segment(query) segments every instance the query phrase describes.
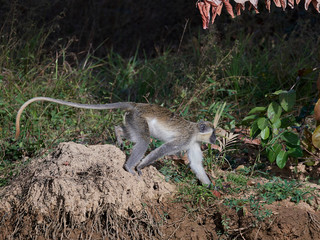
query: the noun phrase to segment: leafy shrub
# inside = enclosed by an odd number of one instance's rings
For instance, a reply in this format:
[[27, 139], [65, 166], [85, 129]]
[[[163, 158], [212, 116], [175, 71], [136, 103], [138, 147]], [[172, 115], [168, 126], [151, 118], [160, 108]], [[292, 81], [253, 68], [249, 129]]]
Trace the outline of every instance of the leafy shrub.
[[[254, 107], [243, 120], [244, 123], [251, 122], [250, 135], [253, 139], [260, 135], [262, 145], [265, 149], [265, 152], [271, 164], [275, 161], [279, 168], [283, 168], [286, 164], [289, 157], [298, 158], [304, 156], [300, 144], [300, 140], [298, 134], [294, 132], [292, 126], [296, 125], [295, 119], [292, 115], [288, 114], [294, 107], [296, 99], [296, 92], [293, 90], [288, 91], [280, 90], [266, 96], [268, 97], [272, 97], [273, 101], [266, 107]], [[278, 98], [277, 100], [273, 98]]]

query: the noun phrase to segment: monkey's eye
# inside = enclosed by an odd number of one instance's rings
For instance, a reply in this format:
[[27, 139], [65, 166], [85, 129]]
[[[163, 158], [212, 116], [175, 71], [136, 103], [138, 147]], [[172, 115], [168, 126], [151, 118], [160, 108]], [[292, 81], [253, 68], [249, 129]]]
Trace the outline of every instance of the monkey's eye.
[[206, 129], [206, 125], [204, 124], [200, 124], [199, 128], [200, 132], [204, 132]]

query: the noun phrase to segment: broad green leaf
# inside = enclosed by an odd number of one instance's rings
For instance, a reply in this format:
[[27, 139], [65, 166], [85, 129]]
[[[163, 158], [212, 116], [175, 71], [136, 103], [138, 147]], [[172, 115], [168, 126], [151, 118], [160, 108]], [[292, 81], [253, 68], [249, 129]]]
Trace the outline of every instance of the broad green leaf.
[[268, 124], [268, 119], [264, 117], [260, 117], [262, 118], [258, 118], [257, 121], [258, 126], [260, 130], [262, 130], [266, 128]]
[[265, 97], [268, 97], [281, 94], [282, 93], [287, 91], [284, 90], [279, 90], [275, 91], [276, 92], [266, 94]]
[[279, 133], [279, 129], [277, 128], [272, 128], [272, 132], [274, 135], [278, 135]]
[[265, 107], [256, 107], [252, 109], [251, 109], [248, 114], [249, 115], [259, 113], [264, 112], [268, 109]]
[[307, 166], [314, 166], [316, 162], [312, 160], [308, 159], [303, 163]]
[[261, 134], [260, 134], [262, 139], [265, 140], [270, 136], [270, 131], [269, 127], [265, 127], [261, 132]]
[[283, 90], [278, 90], [272, 93], [274, 95], [279, 95], [288, 91]]
[[273, 134], [278, 135], [279, 133], [279, 129], [281, 126], [281, 120], [279, 119], [275, 121], [272, 125], [272, 130]]
[[297, 158], [299, 157], [303, 157], [303, 153], [301, 148], [300, 146], [296, 146], [298, 147], [291, 148], [287, 151], [289, 156]]
[[284, 168], [288, 159], [288, 153], [286, 151], [282, 150], [280, 150], [280, 151], [276, 158], [276, 163], [278, 167], [282, 169], [283, 168]]
[[292, 132], [287, 131], [283, 133], [281, 137], [285, 142], [286, 140], [286, 143], [293, 145], [300, 145], [300, 140], [298, 135]]
[[312, 142], [313, 144], [316, 148], [320, 149], [320, 124], [315, 130], [312, 135]]
[[250, 132], [250, 137], [254, 138], [260, 133], [260, 129], [258, 128], [257, 121], [256, 121], [251, 125]]
[[273, 146], [267, 149], [267, 156], [269, 160], [271, 163], [275, 161], [277, 156], [279, 153], [282, 147], [280, 144], [274, 144]]
[[272, 123], [276, 122], [280, 117], [282, 112], [282, 108], [281, 107], [278, 103], [274, 102], [273, 102], [268, 106], [267, 115], [268, 117]]
[[281, 107], [286, 111], [290, 111], [294, 106], [296, 101], [296, 92], [294, 90], [290, 90], [290, 91], [282, 93], [279, 95], [279, 99]]
[[275, 121], [272, 125], [273, 128], [280, 128], [281, 126], [281, 120], [279, 119]]
[[256, 115], [248, 115], [250, 116], [246, 116], [242, 121], [242, 122], [246, 122], [247, 120], [247, 122], [255, 120], [257, 117]]

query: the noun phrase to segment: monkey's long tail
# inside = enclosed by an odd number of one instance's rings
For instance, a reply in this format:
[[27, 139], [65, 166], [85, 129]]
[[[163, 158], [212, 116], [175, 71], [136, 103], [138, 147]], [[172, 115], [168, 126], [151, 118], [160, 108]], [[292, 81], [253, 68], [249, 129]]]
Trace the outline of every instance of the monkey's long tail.
[[22, 105], [18, 111], [16, 119], [16, 132], [15, 139], [19, 139], [18, 138], [20, 134], [20, 118], [23, 111], [27, 106], [33, 102], [38, 101], [46, 101], [60, 104], [77, 108], [88, 109], [95, 109], [99, 110], [110, 109], [117, 109], [115, 108], [122, 109], [130, 109], [134, 108], [134, 103], [126, 102], [121, 102], [106, 104], [83, 104], [71, 102], [66, 101], [47, 97], [36, 97], [29, 100]]

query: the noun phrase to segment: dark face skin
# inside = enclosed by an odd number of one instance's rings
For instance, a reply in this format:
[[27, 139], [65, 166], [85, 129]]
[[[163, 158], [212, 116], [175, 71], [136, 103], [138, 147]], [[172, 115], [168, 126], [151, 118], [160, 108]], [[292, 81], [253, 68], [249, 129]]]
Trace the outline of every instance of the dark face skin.
[[213, 129], [213, 131], [210, 137], [209, 138], [210, 143], [213, 144], [216, 142], [216, 138], [215, 131], [212, 124], [208, 122], [200, 121], [198, 124], [199, 131], [203, 133], [204, 133], [209, 129], [207, 128], [212, 129]]
[[216, 138], [215, 131], [213, 131], [212, 135], [210, 137], [210, 143], [213, 144], [216, 142]]

